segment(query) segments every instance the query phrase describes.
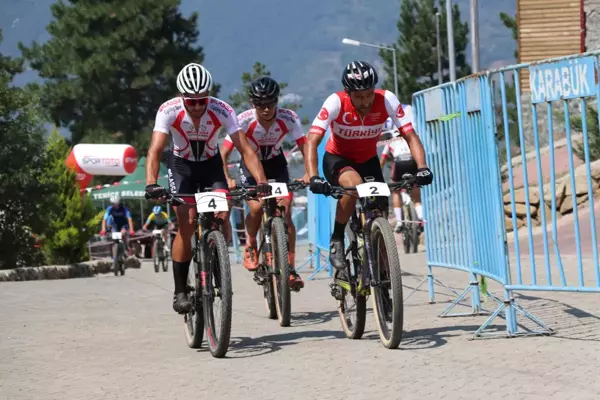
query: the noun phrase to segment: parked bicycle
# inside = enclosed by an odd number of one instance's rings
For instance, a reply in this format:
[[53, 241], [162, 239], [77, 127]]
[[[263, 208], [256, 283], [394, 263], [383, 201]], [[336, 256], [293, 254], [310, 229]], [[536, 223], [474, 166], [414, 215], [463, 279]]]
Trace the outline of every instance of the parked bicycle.
[[[263, 198], [262, 207], [262, 223], [258, 234], [259, 240], [258, 250], [259, 258], [259, 264], [254, 276], [254, 281], [262, 287], [266, 310], [270, 319], [278, 319], [280, 326], [285, 327], [289, 326], [291, 321], [291, 291], [299, 292], [299, 288], [290, 286], [290, 274], [295, 272], [290, 269], [288, 256], [289, 248], [288, 227], [285, 217], [285, 207], [278, 205], [277, 198], [287, 196], [290, 191], [300, 191], [308, 186], [303, 182], [279, 183], [269, 181], [272, 188], [272, 195]], [[235, 187], [244, 200], [257, 199], [255, 187], [251, 186]]]
[[[227, 244], [220, 228], [223, 224], [223, 219], [215, 217], [215, 213], [228, 210], [227, 194], [219, 192], [213, 192], [208, 189], [203, 192], [192, 194], [167, 194], [166, 201], [172, 204], [179, 205], [195, 202], [198, 213], [195, 231], [192, 240], [193, 255], [188, 282], [188, 291], [192, 306], [190, 312], [184, 316], [184, 328], [188, 346], [192, 348], [201, 348], [205, 328], [207, 341], [211, 355], [216, 358], [223, 358], [229, 349], [232, 314], [232, 284], [230, 263]], [[215, 311], [215, 301], [220, 302], [220, 307]], [[230, 192], [229, 197], [236, 198], [236, 192]]]
[[168, 262], [169, 258], [166, 250], [165, 243], [163, 239], [163, 231], [160, 229], [155, 229], [152, 231], [153, 239], [153, 246], [152, 250], [153, 254], [153, 260], [155, 272], [159, 273], [161, 265], [164, 272], [168, 271]]
[[[336, 280], [330, 285], [332, 294], [338, 301], [338, 310], [343, 330], [348, 338], [360, 339], [364, 332], [366, 316], [366, 304], [367, 296], [372, 295], [372, 304], [381, 342], [387, 348], [393, 349], [398, 347], [401, 341], [403, 330], [403, 303], [401, 270], [398, 253], [393, 231], [387, 219], [387, 208], [375, 197], [389, 197], [392, 191], [412, 188], [415, 184], [414, 176], [405, 174], [400, 182], [388, 184], [374, 181], [371, 177], [366, 178], [364, 183], [354, 187], [332, 186], [332, 197], [339, 198], [345, 194], [359, 197], [358, 209], [352, 216], [345, 230], [346, 250], [346, 263], [348, 282]], [[355, 306], [349, 307], [350, 300]]]

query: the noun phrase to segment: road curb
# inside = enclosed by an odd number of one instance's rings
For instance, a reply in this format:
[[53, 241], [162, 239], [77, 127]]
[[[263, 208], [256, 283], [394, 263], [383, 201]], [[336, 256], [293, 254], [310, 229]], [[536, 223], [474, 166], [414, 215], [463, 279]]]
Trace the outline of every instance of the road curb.
[[[0, 271], [0, 282], [42, 280], [66, 279], [92, 277], [98, 274], [108, 273], [112, 273], [112, 261], [108, 259], [79, 263], [68, 265], [58, 265], [20, 268]], [[137, 269], [141, 268], [141, 261], [135, 257], [131, 257], [126, 260], [125, 264], [127, 269]]]

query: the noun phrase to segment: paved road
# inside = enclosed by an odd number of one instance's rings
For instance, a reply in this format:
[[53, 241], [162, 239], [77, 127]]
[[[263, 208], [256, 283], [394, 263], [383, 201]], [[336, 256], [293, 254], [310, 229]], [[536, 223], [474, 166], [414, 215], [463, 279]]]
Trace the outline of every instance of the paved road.
[[[415, 294], [405, 308], [406, 333], [400, 350], [390, 351], [381, 346], [374, 331], [374, 322], [370, 314], [365, 337], [358, 342], [345, 339], [340, 328], [334, 301], [329, 295], [327, 278], [310, 281], [302, 293], [294, 296], [293, 326], [285, 329], [265, 317], [261, 292], [241, 266], [235, 266], [233, 340], [227, 359], [214, 360], [205, 349], [193, 350], [187, 347], [183, 336], [182, 319], [171, 311], [171, 274], [157, 273], [145, 262], [141, 270], [130, 270], [124, 279], [108, 275], [93, 278], [0, 284], [0, 399], [20, 400], [201, 399], [357, 399], [374, 398], [403, 399], [567, 399], [596, 399], [600, 384], [597, 378], [600, 353], [600, 303], [595, 295], [577, 296], [566, 294], [555, 297], [521, 299], [524, 305], [560, 332], [554, 337], [470, 341], [471, 335], [486, 317], [437, 318], [446, 304], [426, 305], [424, 292]], [[436, 276], [449, 285], [460, 286], [467, 281], [464, 273], [436, 270]], [[421, 274], [424, 258], [423, 253], [404, 258], [404, 271]], [[410, 286], [418, 282], [421, 276], [406, 275], [403, 282]], [[441, 289], [437, 300], [445, 301], [450, 298]]]

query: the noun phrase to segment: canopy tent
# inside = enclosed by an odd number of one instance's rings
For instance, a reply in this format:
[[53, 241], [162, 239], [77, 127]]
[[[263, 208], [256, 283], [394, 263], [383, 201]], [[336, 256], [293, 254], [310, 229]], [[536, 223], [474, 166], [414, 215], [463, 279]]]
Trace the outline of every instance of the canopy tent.
[[[107, 184], [100, 188], [88, 188], [93, 201], [100, 201], [109, 199], [111, 194], [118, 192], [120, 193], [122, 199], [145, 199], [146, 175], [146, 157], [141, 157], [135, 171], [131, 174], [123, 177], [120, 181], [110, 185]], [[167, 169], [165, 165], [161, 163], [159, 170], [159, 178], [157, 183], [164, 187], [168, 187], [167, 174]]]

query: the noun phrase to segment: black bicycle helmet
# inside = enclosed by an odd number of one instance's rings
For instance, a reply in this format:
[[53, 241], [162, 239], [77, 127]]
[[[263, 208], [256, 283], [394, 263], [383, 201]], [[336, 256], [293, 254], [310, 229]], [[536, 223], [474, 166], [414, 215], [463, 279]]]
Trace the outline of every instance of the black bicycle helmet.
[[249, 96], [252, 102], [256, 102], [277, 101], [280, 93], [280, 88], [278, 83], [273, 79], [267, 76], [263, 76], [254, 80], [250, 85], [249, 92]]
[[349, 63], [344, 70], [341, 81], [344, 87], [345, 88], [351, 91], [367, 90], [375, 87], [378, 82], [378, 77], [377, 73], [372, 65], [363, 61], [354, 61]]

